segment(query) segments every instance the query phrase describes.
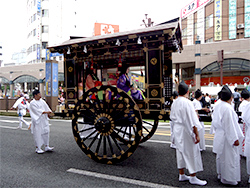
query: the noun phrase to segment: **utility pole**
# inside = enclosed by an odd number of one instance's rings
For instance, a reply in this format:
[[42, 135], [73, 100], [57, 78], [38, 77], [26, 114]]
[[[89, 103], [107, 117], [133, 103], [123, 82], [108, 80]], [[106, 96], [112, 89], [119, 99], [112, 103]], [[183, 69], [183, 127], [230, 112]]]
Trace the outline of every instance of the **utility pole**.
[[222, 87], [223, 83], [223, 66], [224, 54], [224, 50], [219, 50], [221, 51], [217, 51], [218, 63], [220, 63], [220, 84]]

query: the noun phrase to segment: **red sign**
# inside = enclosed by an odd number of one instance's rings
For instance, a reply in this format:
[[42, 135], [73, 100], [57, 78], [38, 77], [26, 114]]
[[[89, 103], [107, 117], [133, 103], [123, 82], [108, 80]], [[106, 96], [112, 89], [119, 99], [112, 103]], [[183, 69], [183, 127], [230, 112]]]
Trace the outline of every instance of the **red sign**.
[[118, 32], [119, 32], [119, 25], [106, 24], [102, 23], [95, 23], [95, 30], [94, 34], [95, 36], [100, 35], [112, 34]]

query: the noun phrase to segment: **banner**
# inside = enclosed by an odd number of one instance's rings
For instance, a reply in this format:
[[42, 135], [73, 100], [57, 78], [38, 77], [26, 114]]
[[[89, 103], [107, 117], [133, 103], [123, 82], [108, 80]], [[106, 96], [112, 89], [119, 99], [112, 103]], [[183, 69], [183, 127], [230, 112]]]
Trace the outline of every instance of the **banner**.
[[58, 96], [58, 63], [52, 63], [52, 96]]
[[245, 32], [244, 30], [245, 35], [243, 36], [248, 37], [250, 37], [250, 0], [245, 0], [245, 18], [244, 16], [245, 20]]
[[237, 22], [236, 18], [237, 4], [237, 0], [229, 0], [229, 39], [236, 39], [236, 26]]
[[215, 19], [214, 36], [215, 36], [214, 40], [222, 40], [222, 16], [221, 18], [222, 14], [222, 0], [215, 0], [214, 3], [214, 7], [215, 5], [214, 10]]
[[45, 82], [46, 86], [45, 84], [46, 88], [46, 96], [51, 96], [51, 83], [52, 85], [51, 80], [51, 76], [52, 72], [51, 68], [51, 64], [50, 62], [46, 62], [46, 73]]

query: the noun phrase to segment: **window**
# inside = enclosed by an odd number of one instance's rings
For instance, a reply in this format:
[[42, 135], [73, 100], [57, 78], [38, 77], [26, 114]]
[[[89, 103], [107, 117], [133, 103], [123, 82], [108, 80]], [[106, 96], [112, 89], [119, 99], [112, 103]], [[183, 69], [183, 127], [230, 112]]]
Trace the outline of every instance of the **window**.
[[194, 35], [197, 35], [197, 23], [198, 22], [194, 23]]
[[33, 36], [36, 36], [36, 29], [34, 29], [33, 32]]
[[205, 18], [205, 25], [206, 23], [205, 28], [207, 29], [211, 27], [213, 27], [213, 14], [210, 15]]
[[37, 20], [36, 19], [36, 12], [33, 16], [33, 21]]
[[48, 27], [49, 26], [46, 25], [42, 26], [42, 33], [48, 33]]
[[210, 39], [205, 40], [205, 43], [209, 43], [213, 42], [213, 38], [208, 38]]
[[34, 44], [33, 47], [33, 51], [36, 51], [36, 44]]
[[42, 17], [48, 17], [48, 9], [43, 9], [42, 12]]
[[48, 42], [42, 42], [42, 49], [46, 49], [47, 47]]
[[182, 37], [183, 39], [187, 39], [187, 28], [184, 28], [182, 31]]

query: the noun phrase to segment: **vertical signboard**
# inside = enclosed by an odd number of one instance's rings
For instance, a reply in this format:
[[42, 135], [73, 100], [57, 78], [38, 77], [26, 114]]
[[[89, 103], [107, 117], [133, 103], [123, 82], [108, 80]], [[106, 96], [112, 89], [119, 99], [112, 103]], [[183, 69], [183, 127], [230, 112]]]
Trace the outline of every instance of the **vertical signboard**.
[[51, 80], [51, 76], [52, 72], [51, 67], [51, 62], [46, 62], [46, 75], [45, 82], [46, 92], [46, 96], [51, 96], [51, 83], [52, 85]]
[[201, 42], [202, 43], [206, 42], [205, 41], [204, 38], [205, 40], [205, 24], [204, 26], [205, 20], [205, 9], [204, 7], [200, 9], [197, 12], [197, 37], [199, 37], [199, 39]]
[[215, 42], [217, 40], [222, 40], [222, 16], [221, 18], [222, 14], [222, 0], [215, 0], [214, 3], [214, 7], [215, 5], [214, 9], [215, 13], [214, 12], [215, 17], [214, 38]]
[[247, 37], [250, 37], [250, 0], [245, 0], [245, 32], [244, 30], [245, 35], [243, 36]]
[[53, 62], [52, 65], [52, 96], [58, 96], [58, 64], [57, 62]]
[[57, 62], [47, 61], [46, 62], [46, 76], [45, 80], [46, 88], [46, 96], [58, 96], [58, 64]]
[[237, 0], [229, 0], [229, 39], [236, 39], [236, 26], [237, 22], [236, 18], [237, 4]]

